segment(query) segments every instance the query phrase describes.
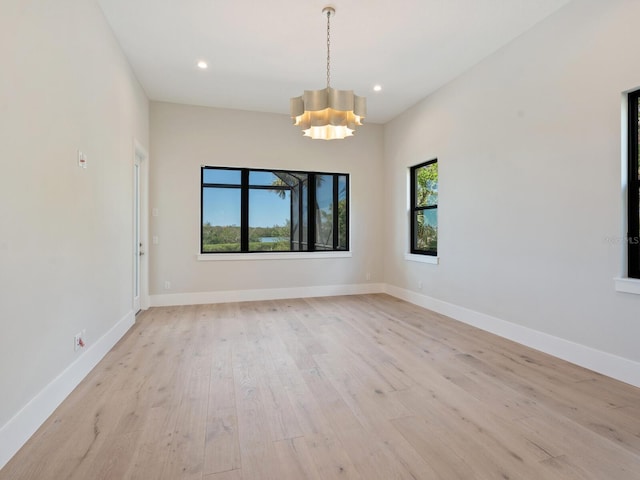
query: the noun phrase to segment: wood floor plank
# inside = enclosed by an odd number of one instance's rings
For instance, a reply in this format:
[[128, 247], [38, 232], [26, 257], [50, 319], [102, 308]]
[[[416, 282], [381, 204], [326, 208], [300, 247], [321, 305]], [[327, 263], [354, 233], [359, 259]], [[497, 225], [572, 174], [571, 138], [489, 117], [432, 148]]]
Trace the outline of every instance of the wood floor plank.
[[366, 295], [155, 308], [141, 314], [132, 328], [1, 471], [0, 480], [170, 479], [175, 480], [450, 480], [454, 479], [640, 480], [640, 390], [389, 296]]
[[481, 404], [469, 401], [459, 391], [459, 400], [452, 396], [440, 396], [442, 390], [433, 386], [431, 395], [425, 395], [421, 393], [404, 391], [396, 394], [406, 403], [418, 420], [424, 422], [425, 428], [438, 433], [437, 437], [454, 452], [473, 465], [482, 464], [482, 469], [489, 477], [498, 478], [505, 476], [513, 479], [520, 475], [524, 478], [546, 478], [544, 469], [539, 464], [540, 460], [549, 458], [549, 454], [535, 447], [528, 439], [523, 430], [515, 427], [513, 423], [483, 409]]
[[[413, 475], [392, 454], [379, 438], [376, 438], [371, 429], [366, 428], [360, 421], [345, 399], [334, 386], [325, 372], [320, 369], [314, 369], [303, 373], [306, 382], [312, 392], [320, 401], [322, 412], [346, 450], [346, 452], [354, 466], [363, 478], [372, 480], [392, 478], [397, 479], [410, 479]], [[372, 438], [372, 441], [363, 442], [362, 438]]]
[[214, 349], [212, 364], [212, 370], [207, 411], [205, 449], [205, 463], [204, 470], [205, 474], [224, 472], [239, 469], [241, 465], [239, 443], [238, 438], [237, 411], [235, 399], [235, 389], [233, 375], [231, 343], [225, 341]]
[[430, 424], [428, 420], [411, 417], [405, 417], [391, 421], [394, 425], [412, 446], [418, 451], [440, 479], [447, 480], [470, 480], [478, 478], [475, 472], [474, 465], [469, 465], [461, 455], [449, 447], [442, 439], [449, 434], [446, 430]]
[[203, 480], [243, 480], [242, 474], [241, 470], [231, 470], [233, 471], [222, 472], [203, 476]]
[[316, 480], [322, 480], [317, 471], [314, 463], [308, 450], [304, 437], [298, 437], [274, 442], [275, 448], [277, 452], [281, 475], [281, 480], [297, 480], [301, 479]]
[[602, 479], [602, 478], [631, 479], [640, 478], [640, 455], [632, 453], [601, 435], [588, 429], [568, 418], [559, 416], [550, 421], [545, 417], [533, 416], [516, 421], [527, 430], [529, 438], [534, 438], [537, 444], [550, 451], [563, 451], [563, 461], [553, 462], [547, 462], [555, 467], [576, 465], [588, 472], [587, 478]]
[[206, 420], [208, 397], [209, 375], [203, 375], [196, 366], [193, 371], [186, 386], [183, 397], [178, 406], [178, 415], [172, 437], [171, 454], [165, 463], [165, 467], [160, 478], [168, 480], [177, 478], [195, 480], [202, 478], [204, 469], [204, 449], [206, 434]]
[[[309, 387], [304, 378], [305, 371], [298, 369], [293, 357], [289, 355], [286, 345], [278, 338], [274, 338], [268, 345], [269, 353], [277, 367], [277, 372], [291, 402], [292, 410], [295, 414], [305, 439], [307, 449], [320, 478], [324, 480], [343, 479], [357, 480], [361, 478], [349, 458], [345, 453], [345, 449], [328, 419], [323, 412], [319, 400]], [[305, 373], [316, 373], [317, 366]]]
[[[247, 324], [247, 341], [239, 342], [233, 346], [233, 363], [238, 425], [238, 434], [241, 456], [241, 464], [244, 477], [251, 479], [277, 480], [279, 476], [279, 468], [276, 449], [273, 444], [260, 389], [260, 374], [259, 359], [250, 346], [260, 339], [255, 326]], [[246, 312], [250, 309], [240, 308]]]
[[147, 416], [146, 421], [134, 450], [134, 455], [123, 478], [130, 480], [142, 480], [150, 478], [158, 479], [162, 477], [167, 462], [173, 454], [173, 444], [172, 439], [176, 424], [179, 410], [174, 404], [151, 407]]

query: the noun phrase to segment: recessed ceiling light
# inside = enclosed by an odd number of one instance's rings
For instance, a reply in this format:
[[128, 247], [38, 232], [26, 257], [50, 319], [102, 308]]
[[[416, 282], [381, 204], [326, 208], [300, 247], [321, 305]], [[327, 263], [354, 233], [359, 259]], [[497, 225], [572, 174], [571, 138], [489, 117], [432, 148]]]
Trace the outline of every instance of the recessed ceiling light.
[[201, 60], [197, 62], [197, 66], [201, 69], [203, 69], [203, 70], [208, 68], [208, 66], [207, 62]]
[[379, 92], [382, 90], [382, 86], [380, 85], [375, 85], [373, 88], [374, 91]]

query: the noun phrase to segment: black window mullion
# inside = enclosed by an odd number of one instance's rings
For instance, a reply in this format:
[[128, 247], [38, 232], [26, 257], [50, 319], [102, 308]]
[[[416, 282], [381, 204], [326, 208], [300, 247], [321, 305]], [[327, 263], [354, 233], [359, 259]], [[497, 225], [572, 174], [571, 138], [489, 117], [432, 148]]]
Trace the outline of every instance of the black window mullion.
[[334, 251], [338, 250], [339, 242], [339, 206], [338, 202], [339, 196], [339, 175], [335, 174], [337, 175], [333, 175], [333, 235], [333, 243], [332, 247]]
[[307, 214], [308, 218], [308, 230], [307, 235], [308, 251], [315, 251], [316, 239], [316, 176], [313, 172], [309, 174], [308, 199], [308, 210]]
[[[344, 207], [344, 219], [345, 223], [344, 228], [344, 232], [338, 231], [338, 239], [337, 250], [349, 250], [349, 180], [348, 176], [339, 174], [337, 176], [339, 182], [342, 177], [344, 180], [345, 204]], [[344, 248], [341, 248], [340, 239], [341, 233], [344, 233]], [[338, 190], [338, 202], [340, 199], [340, 190]], [[338, 220], [340, 219], [340, 214], [338, 208]], [[338, 221], [338, 229], [340, 225]]]
[[[293, 252], [293, 247], [294, 241], [293, 234], [294, 216], [294, 212], [293, 201], [290, 201], [290, 211], [289, 215], [290, 219], [289, 230], [289, 250]], [[290, 192], [291, 198], [293, 195], [293, 189], [290, 189], [291, 194]]]
[[416, 248], [415, 244], [416, 224], [416, 182], [416, 178], [417, 167], [412, 167], [410, 170], [410, 206], [411, 204], [410, 213], [410, 252], [415, 252]]
[[638, 113], [640, 94], [640, 90], [630, 93], [629, 95], [628, 110], [628, 137], [629, 139], [628, 150], [628, 231], [627, 235], [628, 241], [628, 276], [634, 278], [640, 278], [640, 222], [639, 218], [640, 202], [640, 184], [638, 168], [638, 157], [639, 153], [638, 148], [639, 136]]
[[249, 252], [249, 169], [242, 169], [241, 172], [241, 236], [241, 252]]
[[350, 178], [347, 176], [345, 176], [345, 250], [350, 250]]
[[304, 206], [304, 182], [298, 177], [298, 209], [299, 215], [298, 222], [299, 226], [298, 231], [298, 237], [299, 251], [305, 250], [303, 240], [304, 242], [304, 234], [303, 236], [304, 228], [304, 223], [303, 221], [305, 212], [303, 212]]
[[204, 223], [204, 176], [205, 168], [201, 168], [201, 178], [200, 213], [201, 211], [200, 220], [200, 254], [204, 254], [204, 244], [203, 239], [204, 231], [203, 227]]

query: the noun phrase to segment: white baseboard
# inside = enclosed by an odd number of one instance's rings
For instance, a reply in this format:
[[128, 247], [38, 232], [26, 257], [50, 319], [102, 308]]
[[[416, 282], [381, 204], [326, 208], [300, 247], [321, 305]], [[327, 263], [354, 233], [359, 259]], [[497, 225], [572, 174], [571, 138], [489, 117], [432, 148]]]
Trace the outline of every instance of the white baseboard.
[[152, 307], [208, 304], [249, 301], [272, 300], [294, 298], [302, 298], [381, 293], [385, 291], [383, 284], [354, 284], [350, 285], [340, 285], [318, 286], [247, 290], [202, 292], [155, 295], [150, 297]]
[[7, 463], [47, 419], [62, 402], [135, 323], [134, 312], [129, 312], [98, 340], [90, 345], [78, 358], [53, 380], [0, 429], [0, 469]]
[[551, 335], [440, 300], [387, 284], [384, 289], [385, 293], [449, 317], [548, 354], [640, 388], [640, 363]]

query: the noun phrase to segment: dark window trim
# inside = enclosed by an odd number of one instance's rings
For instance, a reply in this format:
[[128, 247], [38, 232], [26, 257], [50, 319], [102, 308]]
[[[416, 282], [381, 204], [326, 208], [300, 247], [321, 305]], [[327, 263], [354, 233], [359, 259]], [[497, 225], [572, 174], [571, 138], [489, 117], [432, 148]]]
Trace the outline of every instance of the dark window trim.
[[[306, 171], [298, 170], [253, 168], [237, 167], [222, 167], [201, 165], [200, 198], [200, 255], [267, 253], [268, 254], [289, 253], [346, 252], [350, 251], [349, 241], [350, 237], [349, 226], [350, 214], [350, 175], [346, 173]], [[287, 187], [260, 185], [249, 185], [250, 172], [284, 172], [288, 174], [303, 174], [307, 176], [308, 201], [307, 208], [307, 250], [292, 250], [293, 244], [290, 245], [290, 250], [268, 251], [253, 251], [249, 249], [249, 191], [253, 189], [276, 190], [288, 190]], [[240, 251], [228, 252], [204, 252], [202, 229], [204, 210], [204, 188], [233, 188], [241, 190], [241, 200]], [[315, 245], [316, 221], [316, 211], [315, 207], [316, 199], [315, 183], [318, 175], [333, 176], [333, 201], [335, 206], [333, 222], [334, 228], [333, 245], [331, 250], [316, 250]], [[338, 213], [339, 183], [340, 177], [346, 177], [346, 217], [345, 248], [339, 248], [339, 217]], [[235, 170], [241, 172], [241, 184], [229, 184], [205, 183], [204, 179], [206, 170]], [[299, 230], [299, 237], [300, 245], [303, 245], [303, 229], [301, 224]], [[299, 210], [303, 209], [303, 195], [299, 195]]]
[[628, 277], [640, 279], [640, 223], [638, 214], [640, 206], [640, 182], [638, 178], [638, 142], [639, 140], [638, 105], [640, 101], [640, 90], [636, 90], [628, 95], [628, 203], [628, 230], [627, 234], [628, 252]]
[[417, 206], [416, 191], [416, 185], [415, 172], [419, 169], [438, 162], [438, 158], [410, 167], [410, 200], [411, 204], [410, 213], [410, 237], [409, 241], [410, 253], [420, 255], [437, 256], [437, 250], [420, 250], [415, 248], [416, 220], [415, 222], [416, 213], [427, 210], [436, 209], [438, 208], [438, 204], [426, 206]]
[[249, 241], [249, 210], [248, 206], [249, 202], [249, 170], [245, 169], [241, 169], [241, 221], [240, 238], [241, 252], [249, 251], [250, 242]]
[[[349, 206], [350, 202], [350, 185], [349, 176], [345, 174], [340, 174], [340, 176], [344, 175], [346, 176], [345, 183], [346, 207], [345, 216], [346, 229], [345, 236], [345, 248], [343, 249], [336, 248], [336, 250], [345, 251], [349, 251], [350, 247], [350, 210]], [[335, 198], [336, 206], [338, 201], [339, 193], [339, 187]], [[338, 184], [339, 177], [336, 178], [336, 184]], [[336, 240], [339, 245], [339, 231], [338, 234], [338, 239]], [[335, 218], [338, 218], [337, 214]], [[338, 231], [338, 229], [335, 230]]]
[[307, 251], [315, 251], [316, 235], [316, 209], [312, 207], [316, 205], [316, 187], [315, 189], [316, 181], [315, 174], [310, 174], [308, 178], [307, 187], [308, 191], [307, 218]]

